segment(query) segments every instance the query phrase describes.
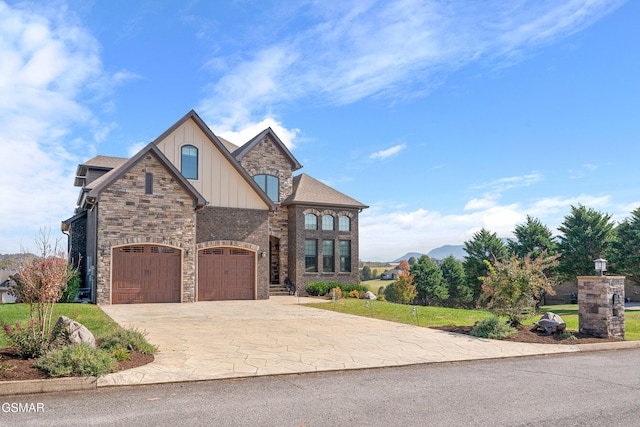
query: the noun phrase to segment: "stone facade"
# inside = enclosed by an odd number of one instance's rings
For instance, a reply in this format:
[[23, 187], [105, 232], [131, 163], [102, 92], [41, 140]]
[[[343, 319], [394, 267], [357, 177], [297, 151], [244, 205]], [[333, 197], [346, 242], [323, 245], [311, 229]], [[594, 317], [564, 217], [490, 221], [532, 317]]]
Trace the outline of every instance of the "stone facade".
[[578, 281], [579, 327], [579, 331], [596, 337], [624, 339], [625, 331], [624, 309], [625, 291], [625, 277], [619, 276], [580, 276]]
[[269, 236], [271, 236], [270, 259], [270, 282], [282, 284], [289, 277], [288, 232], [288, 217], [287, 208], [281, 206], [281, 202], [287, 198], [293, 191], [293, 170], [291, 162], [270, 137], [266, 136], [248, 153], [239, 161], [250, 176], [262, 174], [276, 176], [279, 182], [279, 200], [274, 202], [278, 209], [270, 214], [269, 223]]
[[[153, 154], [149, 154], [144, 157], [127, 172], [102, 192], [98, 206], [97, 247], [96, 269], [97, 271], [96, 300], [98, 304], [111, 304], [110, 276], [113, 247], [132, 244], [156, 244], [170, 246], [181, 249], [195, 249], [196, 227], [196, 215], [192, 198]], [[193, 250], [188, 251], [182, 250], [182, 302], [193, 302], [195, 298], [195, 255]], [[153, 173], [153, 194], [145, 194], [145, 173]]]
[[[359, 282], [358, 209], [321, 209], [317, 207], [298, 205], [289, 209], [289, 266], [293, 275], [291, 279], [300, 295], [306, 295], [306, 285], [310, 282], [322, 282], [334, 281], [345, 284], [355, 284]], [[317, 272], [305, 272], [305, 242], [308, 238], [317, 240]], [[334, 240], [334, 264], [332, 272], [323, 271], [323, 255], [322, 240]], [[350, 241], [351, 253], [350, 272], [340, 272], [340, 260], [339, 241]], [[314, 213], [318, 218], [318, 226], [316, 230], [305, 230], [305, 217], [306, 213]], [[350, 232], [338, 231], [338, 218], [343, 215], [350, 217]], [[323, 215], [332, 215], [334, 219], [334, 230], [322, 230], [321, 224]]]

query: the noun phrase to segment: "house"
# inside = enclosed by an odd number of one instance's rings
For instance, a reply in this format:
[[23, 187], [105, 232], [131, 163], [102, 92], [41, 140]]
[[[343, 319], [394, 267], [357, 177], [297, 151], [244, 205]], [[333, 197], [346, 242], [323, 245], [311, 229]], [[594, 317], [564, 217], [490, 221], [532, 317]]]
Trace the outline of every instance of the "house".
[[8, 303], [16, 301], [16, 297], [9, 294], [9, 290], [11, 286], [15, 284], [11, 278], [18, 271], [14, 269], [8, 269], [2, 268], [0, 271], [0, 303]]
[[215, 135], [196, 113], [192, 110], [131, 158], [96, 156], [78, 166], [75, 183], [80, 189], [75, 215], [62, 222], [62, 231], [68, 235], [69, 260], [80, 268], [84, 287], [92, 301], [100, 304], [205, 301], [212, 300], [267, 299], [272, 291], [285, 287], [304, 296], [306, 283], [316, 281], [358, 282], [358, 215], [366, 206], [305, 174], [292, 175], [302, 167], [270, 127], [240, 147]]
[[381, 274], [380, 279], [383, 280], [395, 280], [399, 276], [402, 271], [403, 270], [397, 269], [393, 269], [391, 270], [385, 271], [385, 272]]

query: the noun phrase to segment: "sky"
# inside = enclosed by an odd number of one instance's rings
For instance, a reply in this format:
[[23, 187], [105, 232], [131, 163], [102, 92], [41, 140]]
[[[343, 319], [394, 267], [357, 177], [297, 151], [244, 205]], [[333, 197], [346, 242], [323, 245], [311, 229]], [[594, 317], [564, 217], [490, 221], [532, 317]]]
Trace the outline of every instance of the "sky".
[[73, 186], [76, 166], [98, 154], [128, 158], [194, 108], [215, 134], [241, 145], [270, 125], [303, 166], [302, 171], [369, 206], [360, 215], [360, 259], [368, 261], [390, 261], [410, 252], [425, 253], [444, 244], [462, 244], [483, 227], [505, 238], [531, 214], [555, 231], [573, 206], [581, 204], [622, 220], [640, 205], [640, 49], [640, 2], [608, 0], [455, 1], [407, 0], [276, 1], [60, 0], [29, 2], [0, 0], [0, 157], [2, 174], [0, 190], [0, 253], [15, 253], [33, 248], [40, 229], [47, 229], [66, 249], [66, 238], [60, 231], [60, 222], [72, 216], [80, 189]]

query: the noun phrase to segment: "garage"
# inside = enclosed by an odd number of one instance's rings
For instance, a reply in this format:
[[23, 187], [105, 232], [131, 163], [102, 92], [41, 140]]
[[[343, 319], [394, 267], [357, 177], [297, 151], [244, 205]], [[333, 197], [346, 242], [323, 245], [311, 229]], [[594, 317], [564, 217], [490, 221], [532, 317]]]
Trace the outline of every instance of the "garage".
[[229, 247], [218, 247], [199, 250], [198, 255], [198, 301], [245, 300], [255, 299], [255, 253], [247, 250]]
[[113, 248], [112, 267], [112, 304], [139, 303], [177, 303], [181, 301], [180, 295], [181, 285], [181, 250], [171, 247], [155, 245], [132, 245]]

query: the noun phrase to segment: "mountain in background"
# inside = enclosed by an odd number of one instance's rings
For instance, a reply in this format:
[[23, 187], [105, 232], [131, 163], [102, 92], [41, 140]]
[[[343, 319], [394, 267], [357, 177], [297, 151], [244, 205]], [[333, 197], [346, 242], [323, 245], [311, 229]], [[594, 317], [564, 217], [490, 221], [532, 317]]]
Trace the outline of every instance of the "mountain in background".
[[397, 263], [401, 261], [401, 260], [405, 260], [407, 261], [412, 257], [416, 257], [414, 258], [418, 259], [423, 255], [422, 253], [414, 252], [410, 252], [391, 262], [396, 263]]
[[467, 254], [464, 250], [464, 245], [445, 245], [438, 248], [433, 249], [427, 254], [430, 258], [435, 259], [442, 260], [452, 255], [455, 259], [462, 260]]

